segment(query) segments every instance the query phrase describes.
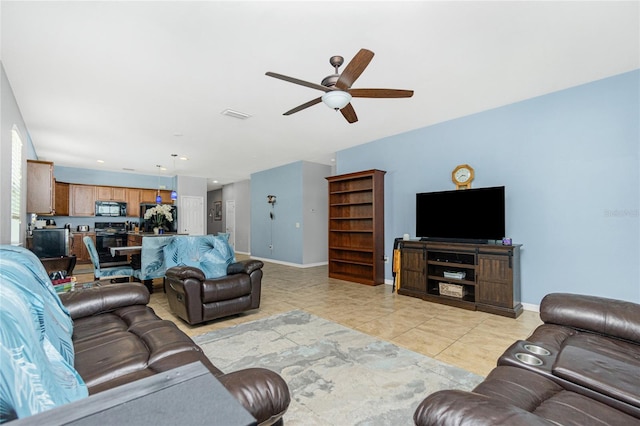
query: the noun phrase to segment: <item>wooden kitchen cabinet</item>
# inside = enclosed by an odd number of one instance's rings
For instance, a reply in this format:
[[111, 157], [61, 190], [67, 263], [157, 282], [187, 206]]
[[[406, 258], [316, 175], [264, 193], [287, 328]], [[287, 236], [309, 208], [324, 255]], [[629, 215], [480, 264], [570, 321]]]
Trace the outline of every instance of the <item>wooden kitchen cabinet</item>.
[[126, 202], [126, 188], [120, 187], [96, 186], [96, 200], [101, 201], [113, 201]]
[[83, 241], [83, 236], [88, 236], [92, 238], [94, 246], [96, 242], [96, 237], [94, 232], [74, 232], [70, 238], [70, 255], [75, 255], [77, 263], [92, 263], [86, 246]]
[[136, 188], [127, 188], [125, 195], [125, 200], [127, 204], [127, 216], [132, 217], [139, 217], [140, 211], [139, 205], [141, 201], [141, 190]]
[[141, 189], [140, 192], [140, 203], [154, 203], [156, 202], [157, 190], [149, 189]]
[[55, 186], [55, 216], [68, 216], [70, 211], [69, 183], [59, 182], [56, 181]]
[[96, 191], [95, 186], [89, 185], [80, 185], [70, 184], [70, 216], [95, 216], [95, 211]]
[[35, 213], [39, 215], [51, 215], [55, 214], [54, 207], [55, 202], [54, 197], [55, 192], [53, 172], [53, 163], [44, 161], [27, 160], [27, 213]]
[[[156, 198], [158, 194], [158, 190], [145, 189], [141, 189], [140, 192], [141, 196], [140, 197], [140, 203], [156, 204]], [[164, 190], [160, 190], [159, 192], [162, 199], [162, 204], [172, 204], [173, 202], [170, 197], [172, 191]]]

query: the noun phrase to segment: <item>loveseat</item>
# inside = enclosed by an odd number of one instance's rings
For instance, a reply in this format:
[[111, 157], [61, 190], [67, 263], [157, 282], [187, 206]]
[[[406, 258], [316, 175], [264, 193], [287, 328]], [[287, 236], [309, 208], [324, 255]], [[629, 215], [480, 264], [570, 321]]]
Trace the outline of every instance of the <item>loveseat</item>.
[[540, 306], [540, 316], [543, 322], [525, 341], [517, 341], [499, 358], [497, 367], [471, 392], [456, 390], [446, 390], [433, 393], [423, 400], [414, 413], [415, 425], [582, 425], [629, 425], [640, 424], [640, 304], [593, 296], [559, 293], [544, 296]]
[[35, 255], [26, 249], [10, 246], [0, 246], [0, 366], [0, 423], [25, 417], [76, 401], [81, 401], [91, 395], [196, 362], [202, 363], [261, 425], [280, 424], [290, 402], [290, 394], [286, 383], [276, 372], [260, 368], [251, 368], [225, 374], [213, 365], [198, 346], [171, 322], [160, 319], [148, 305], [149, 293], [143, 285], [138, 283], [99, 284], [57, 295], [44, 268]]
[[171, 311], [185, 321], [192, 325], [259, 308], [261, 296], [261, 286], [263, 261], [253, 260], [236, 261], [233, 251], [224, 236], [202, 236], [176, 237], [163, 248], [166, 268], [165, 289]]

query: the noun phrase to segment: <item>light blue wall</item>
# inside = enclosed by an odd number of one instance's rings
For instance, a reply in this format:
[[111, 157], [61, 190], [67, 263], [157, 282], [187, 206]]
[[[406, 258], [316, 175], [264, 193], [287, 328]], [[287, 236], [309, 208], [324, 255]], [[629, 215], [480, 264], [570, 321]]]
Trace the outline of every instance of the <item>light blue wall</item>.
[[[59, 166], [54, 165], [54, 176], [56, 180], [60, 182], [93, 185], [115, 186], [152, 189], [158, 189], [159, 185], [164, 185], [166, 189], [178, 188], [173, 177], [133, 174], [134, 173], [115, 172]], [[43, 219], [55, 219], [57, 227], [65, 224], [70, 223], [74, 229], [77, 225], [89, 225], [92, 230], [96, 222], [120, 222], [129, 221], [138, 222], [138, 217], [117, 218], [117, 221], [112, 218], [90, 217], [52, 216], [54, 217], [43, 217]]]
[[[407, 232], [415, 237], [415, 193], [454, 189], [450, 173], [457, 164], [468, 163], [476, 170], [473, 188], [506, 185], [506, 231], [515, 243], [522, 243], [522, 302], [537, 305], [545, 294], [556, 291], [592, 294], [640, 302], [640, 125], [640, 70], [588, 84], [358, 146], [337, 153], [337, 174], [375, 168], [386, 170], [385, 183], [385, 254], [391, 258], [394, 239]], [[388, 263], [385, 272], [387, 280], [393, 277]]]
[[115, 172], [78, 168], [59, 166], [54, 165], [54, 175], [57, 181], [62, 182], [83, 184], [127, 187], [153, 189], [158, 189], [160, 185], [164, 185], [165, 189], [170, 190], [177, 187], [174, 177], [151, 175], [147, 175], [119, 172]]
[[[255, 257], [270, 259], [296, 264], [303, 264], [303, 233], [301, 228], [295, 228], [295, 223], [303, 223], [303, 162], [296, 162], [287, 165], [252, 174], [250, 187], [251, 197], [251, 255]], [[267, 203], [267, 195], [276, 195], [277, 201], [273, 207]], [[274, 219], [270, 220], [270, 212], [274, 212]], [[273, 249], [269, 249], [269, 245], [273, 245]]]

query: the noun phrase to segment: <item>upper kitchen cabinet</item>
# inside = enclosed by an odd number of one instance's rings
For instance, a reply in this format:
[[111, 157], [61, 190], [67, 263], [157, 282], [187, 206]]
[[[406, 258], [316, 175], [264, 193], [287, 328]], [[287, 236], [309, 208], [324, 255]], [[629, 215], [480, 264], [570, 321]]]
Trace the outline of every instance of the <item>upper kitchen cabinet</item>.
[[160, 195], [162, 200], [161, 203], [164, 204], [172, 204], [173, 202], [170, 197], [172, 191], [166, 190], [140, 189], [140, 203], [152, 204], [156, 203], [156, 198], [158, 194]]
[[96, 200], [103, 201], [113, 201], [126, 202], [126, 188], [120, 187], [96, 186]]
[[54, 205], [55, 199], [54, 190], [53, 163], [51, 162], [32, 160], [27, 160], [27, 213], [35, 213], [39, 215], [51, 215], [55, 214]]
[[55, 212], [56, 216], [68, 216], [69, 214], [70, 199], [69, 196], [69, 183], [59, 182], [55, 181]]
[[127, 188], [125, 193], [127, 206], [127, 216], [132, 217], [139, 217], [140, 209], [139, 205], [141, 201], [141, 194], [142, 190], [135, 188]]
[[70, 216], [95, 216], [96, 187], [91, 185], [79, 185], [69, 184], [70, 208]]

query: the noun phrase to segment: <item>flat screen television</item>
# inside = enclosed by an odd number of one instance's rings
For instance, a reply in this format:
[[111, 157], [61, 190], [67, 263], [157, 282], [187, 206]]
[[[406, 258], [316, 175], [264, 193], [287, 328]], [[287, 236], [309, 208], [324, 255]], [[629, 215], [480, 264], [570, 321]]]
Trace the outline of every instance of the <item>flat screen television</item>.
[[471, 189], [420, 193], [416, 194], [416, 236], [424, 240], [449, 240], [485, 243], [491, 240], [501, 240], [505, 235], [505, 186]]

